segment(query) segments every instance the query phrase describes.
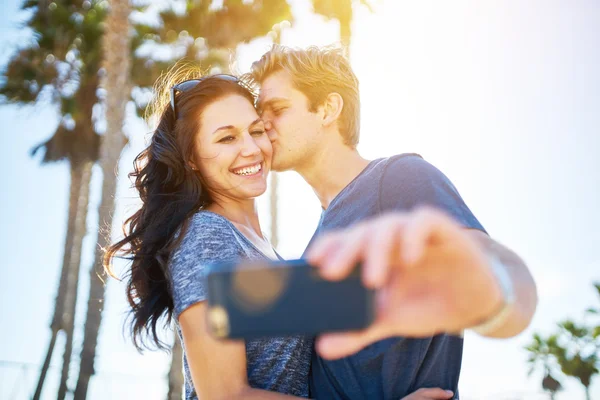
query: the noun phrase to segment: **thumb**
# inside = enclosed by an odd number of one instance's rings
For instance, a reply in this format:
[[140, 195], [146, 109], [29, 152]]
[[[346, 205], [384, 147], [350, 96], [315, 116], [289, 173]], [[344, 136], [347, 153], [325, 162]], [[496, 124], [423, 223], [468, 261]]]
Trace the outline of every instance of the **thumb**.
[[319, 355], [326, 359], [335, 359], [345, 357], [353, 354], [370, 344], [391, 335], [386, 335], [381, 323], [375, 323], [365, 330], [348, 332], [333, 333], [325, 334], [317, 338], [315, 347]]
[[444, 390], [440, 388], [422, 388], [417, 391], [420, 397], [426, 400], [440, 400], [451, 399], [454, 394], [451, 390]]
[[325, 334], [317, 338], [315, 346], [317, 353], [322, 357], [326, 359], [337, 359], [351, 355], [357, 352], [368, 344], [367, 335], [363, 332], [347, 332], [343, 333], [335, 333]]

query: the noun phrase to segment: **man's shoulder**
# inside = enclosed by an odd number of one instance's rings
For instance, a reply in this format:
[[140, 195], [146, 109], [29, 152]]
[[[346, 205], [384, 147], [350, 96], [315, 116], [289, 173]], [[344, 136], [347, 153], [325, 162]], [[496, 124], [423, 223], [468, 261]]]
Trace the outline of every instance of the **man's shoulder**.
[[393, 174], [394, 176], [401, 175], [410, 175], [416, 172], [423, 171], [433, 166], [419, 154], [415, 153], [403, 153], [385, 158], [382, 165], [386, 174]]
[[400, 169], [405, 166], [413, 165], [420, 162], [424, 162], [422, 156], [416, 153], [403, 153], [401, 154], [379, 158], [372, 160], [364, 171], [359, 176], [358, 180], [373, 182], [373, 178], [377, 176], [381, 176], [389, 170], [393, 170]]
[[430, 175], [429, 169], [436, 169], [416, 153], [404, 153], [383, 158], [379, 158], [371, 161], [365, 170], [350, 184], [340, 197], [343, 197], [346, 207], [348, 204], [348, 199], [355, 200], [359, 200], [363, 204], [375, 201], [376, 204], [378, 197], [382, 195], [383, 187], [391, 185], [410, 185], [412, 181], [427, 180], [427, 175]]
[[419, 184], [424, 182], [430, 184], [434, 184], [437, 182], [444, 182], [448, 179], [440, 170], [417, 153], [404, 153], [383, 159], [381, 172], [383, 176], [382, 183], [384, 185], [392, 183], [413, 184]]
[[411, 153], [402, 153], [398, 154], [385, 158], [388, 162], [396, 163], [397, 162], [404, 162], [408, 163], [413, 162], [416, 160], [424, 161], [423, 157], [419, 154], [410, 152]]
[[380, 206], [382, 210], [395, 209], [411, 209], [421, 204], [428, 204], [440, 207], [446, 204], [450, 204], [451, 200], [459, 197], [456, 189], [448, 178], [440, 170], [417, 154], [406, 154], [390, 157], [387, 161], [380, 182]]

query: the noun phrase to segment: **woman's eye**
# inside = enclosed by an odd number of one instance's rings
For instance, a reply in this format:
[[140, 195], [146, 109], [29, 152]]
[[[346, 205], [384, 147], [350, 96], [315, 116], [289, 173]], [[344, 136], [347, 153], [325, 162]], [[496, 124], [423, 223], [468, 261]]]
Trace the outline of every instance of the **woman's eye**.
[[254, 136], [260, 136], [264, 134], [265, 132], [265, 130], [255, 130], [250, 133]]
[[275, 115], [279, 115], [286, 109], [284, 108], [276, 108], [272, 110]]
[[234, 140], [234, 137], [230, 135], [225, 137], [224, 137], [219, 140], [218, 142], [221, 143], [226, 143], [230, 142]]

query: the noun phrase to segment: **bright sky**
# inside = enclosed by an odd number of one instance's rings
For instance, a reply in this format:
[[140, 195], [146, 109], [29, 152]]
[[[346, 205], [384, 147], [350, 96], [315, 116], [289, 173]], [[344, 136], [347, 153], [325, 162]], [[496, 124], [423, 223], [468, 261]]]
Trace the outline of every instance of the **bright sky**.
[[[600, 3], [592, 1], [478, 2], [384, 2], [377, 5], [374, 15], [360, 8], [353, 28], [352, 63], [361, 82], [363, 113], [360, 152], [369, 159], [404, 152], [418, 152], [448, 175], [490, 234], [516, 251], [527, 261], [539, 285], [540, 303], [531, 328], [513, 340], [486, 340], [467, 333], [460, 388], [463, 399], [538, 399], [541, 372], [527, 379], [526, 354], [522, 349], [534, 331], [548, 332], [563, 318], [580, 318], [584, 309], [597, 301], [591, 283], [600, 280], [600, 257], [596, 251], [600, 238], [600, 102]], [[62, 257], [68, 194], [68, 170], [66, 165], [41, 166], [27, 154], [30, 148], [51, 135], [58, 119], [49, 107], [19, 109], [1, 106], [0, 165], [5, 172], [0, 199], [1, 305], [0, 360], [40, 365], [49, 339], [49, 327]], [[96, 366], [99, 374], [92, 381], [90, 399], [121, 398], [164, 399], [169, 357], [161, 353], [138, 355], [123, 334], [124, 285], [110, 280]], [[301, 255], [318, 221], [320, 207], [309, 187], [294, 173], [281, 174], [280, 251], [287, 258]], [[284, 45], [326, 45], [337, 40], [337, 25], [310, 14], [307, 0], [294, 1], [296, 26], [283, 34]], [[133, 141], [122, 157], [117, 222], [137, 204], [124, 173], [130, 171], [133, 157], [143, 148], [147, 127], [132, 119], [125, 128]], [[39, 372], [33, 366], [23, 371], [0, 363], [0, 398], [26, 399], [32, 392]], [[0, 61], [3, 65], [9, 53], [23, 35], [14, 25], [19, 1], [4, 0], [0, 17]], [[81, 324], [87, 301], [88, 277], [95, 237], [88, 234], [85, 244], [77, 323]], [[270, 46], [266, 39], [239, 48], [239, 69], [243, 71]], [[566, 379], [558, 400], [583, 398], [583, 390], [574, 379]], [[44, 398], [54, 398], [59, 372], [55, 367], [48, 376]], [[268, 196], [261, 199], [264, 230], [268, 230]], [[51, 365], [60, 366], [62, 351], [60, 339]], [[99, 199], [97, 175], [90, 209], [95, 209]], [[600, 377], [592, 386], [592, 397], [600, 396]], [[91, 233], [98, 219], [93, 212], [89, 216]], [[82, 342], [78, 335], [75, 348]]]

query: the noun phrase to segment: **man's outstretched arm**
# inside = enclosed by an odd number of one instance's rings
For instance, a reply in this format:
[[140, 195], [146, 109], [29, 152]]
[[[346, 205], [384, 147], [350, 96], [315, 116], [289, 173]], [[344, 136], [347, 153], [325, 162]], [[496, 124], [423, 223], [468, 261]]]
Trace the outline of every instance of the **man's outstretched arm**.
[[[525, 263], [518, 255], [483, 232], [475, 230], [467, 230], [467, 232], [475, 241], [480, 243], [481, 249], [491, 258], [497, 260], [498, 264], [494, 268], [504, 268], [514, 293], [514, 303], [509, 305], [505, 316], [499, 315], [506, 300], [503, 295], [501, 303], [484, 321], [490, 321], [489, 329], [479, 332], [486, 337], [505, 338], [514, 336], [522, 332], [531, 322], [537, 306], [537, 291], [535, 282]], [[489, 320], [497, 317], [496, 321]]]
[[430, 208], [421, 208], [408, 213], [393, 212], [359, 224], [351, 228], [325, 235], [317, 240], [308, 252], [309, 261], [319, 267], [324, 278], [335, 280], [347, 277], [358, 261], [363, 263], [363, 279], [366, 285], [377, 289], [377, 307], [376, 320], [370, 328], [362, 332], [325, 335], [318, 340], [317, 349], [324, 358], [336, 358], [352, 354], [368, 344], [386, 337], [401, 335], [420, 337], [443, 333], [455, 333], [477, 326], [480, 333], [490, 337], [511, 337], [523, 331], [531, 321], [537, 305], [537, 296], [535, 283], [525, 264], [517, 255], [482, 232], [464, 228], [443, 212]]

